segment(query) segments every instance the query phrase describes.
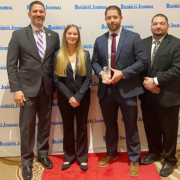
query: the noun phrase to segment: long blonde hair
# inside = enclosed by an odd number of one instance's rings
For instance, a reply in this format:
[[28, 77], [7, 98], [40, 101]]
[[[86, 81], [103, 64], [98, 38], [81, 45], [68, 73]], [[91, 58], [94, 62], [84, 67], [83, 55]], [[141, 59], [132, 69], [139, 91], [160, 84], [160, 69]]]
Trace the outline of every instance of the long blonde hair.
[[78, 75], [82, 76], [86, 76], [86, 59], [84, 51], [81, 44], [80, 32], [77, 26], [73, 24], [71, 24], [66, 27], [64, 31], [62, 41], [62, 45], [57, 55], [56, 61], [56, 65], [55, 70], [56, 75], [61, 76], [66, 76], [66, 72], [68, 61], [69, 63], [68, 54], [68, 49], [66, 41], [66, 32], [71, 28], [76, 28], [78, 32], [78, 39], [77, 43], [76, 52], [78, 58], [77, 69], [76, 68]]

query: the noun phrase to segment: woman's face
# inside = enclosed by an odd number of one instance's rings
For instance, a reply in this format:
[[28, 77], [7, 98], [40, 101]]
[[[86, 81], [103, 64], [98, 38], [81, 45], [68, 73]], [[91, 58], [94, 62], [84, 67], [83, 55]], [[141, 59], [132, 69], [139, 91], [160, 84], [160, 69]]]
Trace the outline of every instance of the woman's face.
[[76, 28], [74, 27], [71, 28], [67, 31], [65, 37], [66, 35], [66, 40], [67, 44], [71, 44], [72, 45], [77, 43], [78, 39], [78, 32]]

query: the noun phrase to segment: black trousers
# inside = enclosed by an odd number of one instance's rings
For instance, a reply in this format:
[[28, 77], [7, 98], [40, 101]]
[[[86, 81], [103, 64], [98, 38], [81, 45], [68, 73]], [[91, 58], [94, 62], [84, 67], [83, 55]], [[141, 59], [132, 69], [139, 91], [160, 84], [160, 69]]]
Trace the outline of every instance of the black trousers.
[[29, 97], [31, 98], [26, 97], [26, 101], [24, 102], [24, 106], [20, 106], [20, 126], [21, 146], [21, 157], [22, 163], [24, 166], [31, 165], [33, 161], [34, 157], [33, 148], [34, 148], [35, 138], [36, 116], [37, 113], [37, 115], [39, 120], [38, 125], [37, 144], [37, 148], [38, 156], [42, 157], [48, 155], [49, 144], [48, 143], [50, 130], [51, 122], [51, 117], [52, 107], [53, 95], [48, 95], [46, 94], [42, 83], [42, 85], [38, 94], [36, 97]]
[[146, 103], [142, 101], [141, 104], [142, 113], [143, 117], [144, 124], [148, 145], [149, 150], [149, 154], [152, 154], [158, 156], [163, 156], [165, 162], [169, 163], [174, 166], [177, 162], [177, 158], [175, 157], [177, 142], [178, 128], [178, 124], [179, 106], [165, 107], [163, 107], [159, 106], [157, 102], [153, 101], [151, 102], [153, 103], [146, 104]]
[[[63, 123], [63, 149], [66, 163], [67, 162], [72, 162], [77, 157], [78, 163], [87, 162], [88, 153], [87, 134], [87, 121], [90, 103], [90, 95], [88, 94], [87, 96], [82, 99], [79, 106], [75, 108], [74, 108], [69, 104], [69, 100], [58, 98], [58, 104], [60, 112], [62, 117]], [[77, 143], [76, 150], [75, 149], [75, 140], [74, 123], [76, 117], [77, 132], [76, 143]]]
[[106, 128], [106, 141], [107, 155], [112, 156], [117, 154], [117, 147], [119, 138], [118, 131], [118, 122], [117, 124], [118, 108], [120, 107], [121, 112], [123, 117], [125, 129], [127, 149], [130, 161], [133, 162], [139, 161], [138, 160], [140, 156], [140, 143], [137, 125], [137, 97], [126, 98], [126, 99], [121, 96], [117, 87], [112, 87], [114, 86], [109, 85], [106, 90], [106, 92], [103, 98], [99, 100], [104, 120]]

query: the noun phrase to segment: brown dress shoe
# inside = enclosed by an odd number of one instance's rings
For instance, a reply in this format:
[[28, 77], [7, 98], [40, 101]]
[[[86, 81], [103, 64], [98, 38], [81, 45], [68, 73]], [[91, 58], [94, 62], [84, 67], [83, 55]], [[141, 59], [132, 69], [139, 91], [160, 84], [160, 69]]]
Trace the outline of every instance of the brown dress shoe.
[[118, 159], [118, 155], [112, 156], [107, 156], [107, 154], [104, 158], [99, 161], [98, 166], [99, 167], [104, 167], [108, 165], [113, 161], [117, 159]]
[[138, 176], [139, 172], [140, 174], [139, 162], [131, 162], [130, 165], [129, 173], [131, 177], [134, 177]]

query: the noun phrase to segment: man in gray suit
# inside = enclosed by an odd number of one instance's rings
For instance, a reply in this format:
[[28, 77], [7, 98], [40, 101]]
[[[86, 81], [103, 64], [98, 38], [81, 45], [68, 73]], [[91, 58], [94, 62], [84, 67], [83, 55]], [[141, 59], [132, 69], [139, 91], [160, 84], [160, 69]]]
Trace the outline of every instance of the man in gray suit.
[[[20, 105], [20, 125], [21, 147], [21, 158], [23, 166], [22, 175], [24, 179], [32, 179], [32, 164], [34, 157], [33, 149], [35, 141], [35, 136], [36, 114], [37, 114], [39, 120], [38, 125], [37, 146], [38, 156], [38, 161], [46, 168], [53, 168], [52, 161], [48, 157], [48, 151], [49, 147], [48, 142], [51, 123], [51, 114], [54, 90], [53, 81], [53, 60], [54, 52], [59, 49], [59, 34], [44, 27], [43, 24], [46, 15], [45, 8], [42, 2], [38, 1], [35, 1], [30, 4], [28, 15], [31, 20], [31, 24], [23, 29], [13, 32], [8, 48], [7, 63], [7, 69], [11, 92], [14, 93], [14, 99], [17, 104]], [[19, 71], [17, 67], [19, 63]]]

